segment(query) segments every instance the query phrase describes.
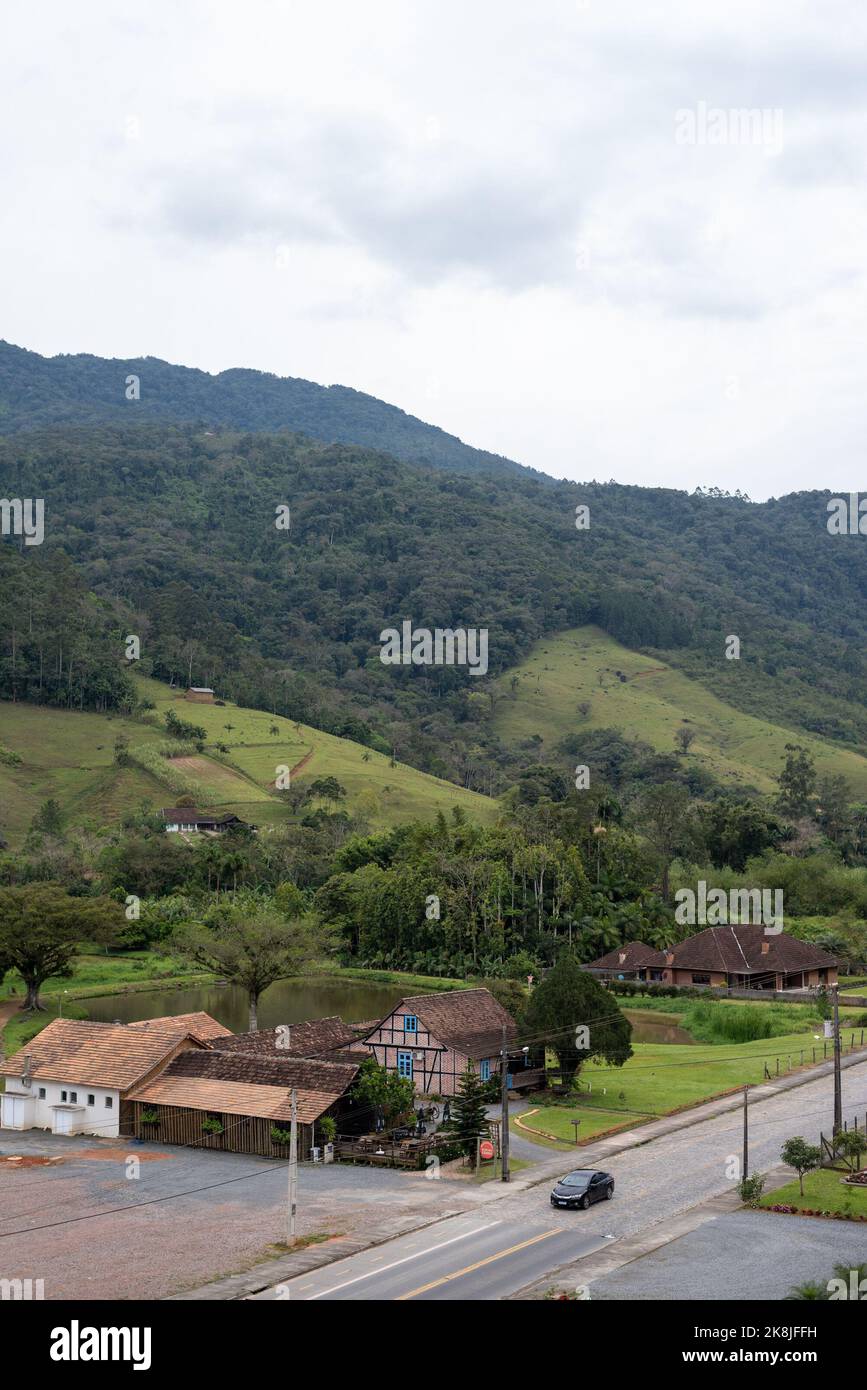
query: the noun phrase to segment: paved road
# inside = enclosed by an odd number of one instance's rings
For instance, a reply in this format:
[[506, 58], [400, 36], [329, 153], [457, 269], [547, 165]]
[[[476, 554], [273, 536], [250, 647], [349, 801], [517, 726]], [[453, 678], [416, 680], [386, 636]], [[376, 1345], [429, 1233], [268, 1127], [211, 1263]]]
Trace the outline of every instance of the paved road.
[[606, 1244], [606, 1236], [565, 1229], [552, 1219], [540, 1224], [504, 1221], [473, 1212], [437, 1224], [434, 1228], [410, 1234], [253, 1296], [251, 1301], [280, 1299], [321, 1300], [493, 1300], [507, 1296], [543, 1275], [553, 1264], [561, 1265], [596, 1251]]
[[[351, 1296], [371, 1300], [426, 1296], [420, 1289], [442, 1299], [490, 1299], [504, 1296], [600, 1247], [605, 1240], [631, 1235], [736, 1186], [742, 1139], [742, 1117], [738, 1111], [700, 1122], [623, 1153], [609, 1162], [618, 1184], [614, 1199], [583, 1212], [561, 1212], [550, 1207], [550, 1183], [513, 1190], [492, 1191], [483, 1208], [456, 1220], [465, 1224], [440, 1223], [281, 1286], [282, 1298], [339, 1297], [338, 1287], [355, 1290]], [[831, 1079], [826, 1076], [753, 1106], [750, 1127], [751, 1172], [776, 1166], [782, 1141], [796, 1133], [815, 1141], [821, 1128], [828, 1130]], [[867, 1104], [867, 1060], [843, 1072], [844, 1116], [863, 1125]], [[582, 1151], [581, 1165], [593, 1164], [593, 1147]], [[575, 1242], [590, 1244], [576, 1252]], [[483, 1263], [498, 1250], [498, 1259]], [[457, 1230], [461, 1239], [448, 1243]]]

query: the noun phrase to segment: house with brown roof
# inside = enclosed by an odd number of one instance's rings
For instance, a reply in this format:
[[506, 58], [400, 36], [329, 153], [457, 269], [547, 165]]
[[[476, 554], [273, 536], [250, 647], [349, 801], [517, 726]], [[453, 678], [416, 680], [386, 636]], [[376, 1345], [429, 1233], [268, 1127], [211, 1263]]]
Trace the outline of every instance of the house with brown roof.
[[364, 1038], [364, 1045], [383, 1067], [412, 1081], [420, 1094], [456, 1095], [461, 1077], [469, 1063], [483, 1081], [500, 1074], [504, 1029], [508, 1062], [509, 1087], [517, 1089], [539, 1081], [539, 1067], [527, 1065], [533, 1059], [516, 1050], [516, 1026], [514, 1020], [487, 989], [481, 988], [404, 997]]
[[179, 833], [201, 833], [220, 834], [232, 829], [243, 828], [255, 830], [255, 826], [245, 822], [233, 813], [218, 814], [206, 811], [201, 811], [191, 806], [163, 808], [161, 813], [166, 832]]
[[832, 985], [837, 982], [837, 961], [824, 950], [784, 932], [769, 932], [764, 926], [743, 924], [709, 927], [664, 951], [656, 951], [639, 943], [631, 943], [588, 964], [585, 968], [605, 978], [631, 978], [677, 985], [776, 991], [802, 990]]
[[604, 978], [612, 978], [625, 980], [662, 981], [665, 964], [664, 953], [641, 942], [630, 942], [609, 952], [586, 965], [585, 969]]
[[306, 1157], [321, 1140], [315, 1129], [327, 1115], [338, 1121], [352, 1106], [347, 1093], [358, 1071], [358, 1062], [333, 1062], [294, 1056], [223, 1050], [214, 1047], [206, 1051], [182, 1053], [131, 1091], [126, 1098], [124, 1131], [140, 1138], [267, 1156], [284, 1156], [288, 1151], [292, 1090], [296, 1093], [299, 1156]]
[[207, 1014], [160, 1018], [126, 1025], [64, 1019], [54, 1020], [19, 1051], [0, 1064], [0, 1075], [5, 1076], [5, 1090], [0, 1098], [0, 1128], [17, 1129], [41, 1128], [60, 1134], [91, 1134], [115, 1138], [121, 1133], [122, 1105], [130, 1090], [155, 1075], [183, 1051], [209, 1050], [213, 1038], [228, 1031]]

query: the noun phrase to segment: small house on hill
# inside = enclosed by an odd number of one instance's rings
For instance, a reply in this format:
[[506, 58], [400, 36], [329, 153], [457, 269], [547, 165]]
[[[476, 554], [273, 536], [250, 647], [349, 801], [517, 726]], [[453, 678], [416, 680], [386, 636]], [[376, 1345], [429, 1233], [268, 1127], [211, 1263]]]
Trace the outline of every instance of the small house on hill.
[[417, 1092], [450, 1096], [457, 1093], [461, 1077], [469, 1063], [483, 1081], [499, 1075], [505, 1030], [510, 1090], [538, 1084], [544, 1074], [529, 1056], [516, 1052], [516, 1026], [514, 1020], [486, 988], [478, 988], [406, 997], [364, 1037], [364, 1043], [376, 1060], [388, 1070], [413, 1081]]
[[213, 812], [200, 811], [189, 806], [163, 808], [161, 812], [166, 832], [203, 833], [220, 834], [233, 829], [243, 827], [253, 830], [257, 827], [244, 822], [234, 814], [217, 814]]
[[155, 1075], [183, 1051], [206, 1051], [222, 1026], [205, 1013], [125, 1025], [63, 1019], [54, 1020], [23, 1048], [0, 1064], [0, 1074], [5, 1077], [5, 1090], [0, 1099], [0, 1127], [21, 1130], [40, 1127], [58, 1134], [91, 1134], [116, 1138], [121, 1132], [121, 1113], [124, 1100], [134, 1087]]
[[292, 1090], [296, 1090], [299, 1156], [306, 1156], [317, 1141], [316, 1124], [329, 1115], [339, 1124], [341, 1117], [351, 1106], [348, 1091], [358, 1071], [357, 1063], [290, 1057], [279, 1058], [215, 1049], [187, 1058], [181, 1055], [129, 1093], [125, 1107], [125, 1131], [139, 1138], [267, 1156], [283, 1156], [287, 1150]]
[[215, 699], [215, 693], [213, 689], [208, 687], [196, 687], [190, 686], [187, 690], [184, 698], [188, 701], [200, 703], [214, 703]]

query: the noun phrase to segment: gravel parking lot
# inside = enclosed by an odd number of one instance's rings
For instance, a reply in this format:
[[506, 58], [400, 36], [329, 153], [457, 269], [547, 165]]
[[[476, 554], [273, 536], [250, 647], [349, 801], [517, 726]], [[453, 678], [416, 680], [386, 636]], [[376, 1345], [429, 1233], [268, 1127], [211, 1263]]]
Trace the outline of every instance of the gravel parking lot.
[[[5, 1200], [0, 1221], [0, 1278], [45, 1279], [45, 1299], [157, 1298], [248, 1267], [276, 1253], [268, 1247], [286, 1239], [286, 1165], [253, 1157], [150, 1144], [124, 1146], [122, 1141], [0, 1131], [0, 1182]], [[298, 1233], [379, 1239], [462, 1206], [464, 1185], [391, 1170], [333, 1165], [302, 1165], [299, 1171]], [[139, 1159], [138, 1176], [131, 1176], [130, 1159]], [[22, 1165], [8, 1163], [8, 1156], [22, 1156]], [[33, 1166], [32, 1159], [59, 1160]]]

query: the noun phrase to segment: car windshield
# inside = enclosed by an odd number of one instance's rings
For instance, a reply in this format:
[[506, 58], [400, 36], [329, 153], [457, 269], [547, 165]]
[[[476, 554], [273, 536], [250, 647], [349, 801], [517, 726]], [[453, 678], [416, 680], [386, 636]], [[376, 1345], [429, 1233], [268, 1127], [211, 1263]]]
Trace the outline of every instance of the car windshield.
[[595, 1174], [591, 1171], [576, 1171], [565, 1176], [561, 1181], [561, 1185], [566, 1186], [586, 1186]]

